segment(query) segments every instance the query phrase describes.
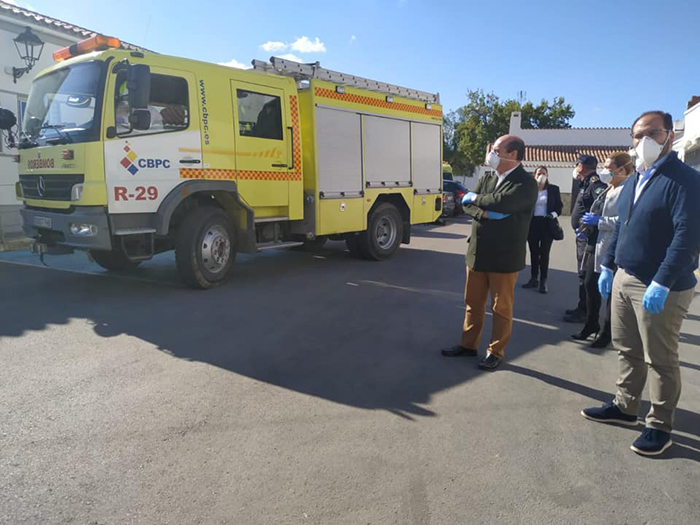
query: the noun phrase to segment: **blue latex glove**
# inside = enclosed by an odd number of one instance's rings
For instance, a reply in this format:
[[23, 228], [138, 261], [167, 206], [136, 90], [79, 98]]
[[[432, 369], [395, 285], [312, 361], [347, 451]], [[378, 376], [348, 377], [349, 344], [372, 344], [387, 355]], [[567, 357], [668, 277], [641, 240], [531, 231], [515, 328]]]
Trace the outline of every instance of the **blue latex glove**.
[[582, 219], [582, 223], [585, 225], [598, 226], [601, 216], [599, 215], [588, 212], [586, 213], [585, 213]]
[[506, 214], [498, 212], [492, 211], [487, 211], [485, 216], [489, 219], [494, 220], [501, 220], [506, 218], [510, 216], [510, 214]]
[[652, 282], [647, 288], [643, 298], [643, 306], [646, 311], [653, 314], [659, 314], [664, 308], [666, 299], [669, 293], [668, 291], [657, 284]]
[[583, 232], [580, 232], [578, 228], [576, 228], [575, 231], [577, 239], [585, 239], [587, 238], [587, 234]]
[[612, 290], [614, 274], [611, 270], [603, 267], [598, 281], [598, 288], [601, 295], [603, 299], [607, 300]]
[[463, 197], [462, 202], [463, 205], [467, 205], [473, 203], [473, 202], [478, 195], [478, 194], [471, 192], [469, 192]]

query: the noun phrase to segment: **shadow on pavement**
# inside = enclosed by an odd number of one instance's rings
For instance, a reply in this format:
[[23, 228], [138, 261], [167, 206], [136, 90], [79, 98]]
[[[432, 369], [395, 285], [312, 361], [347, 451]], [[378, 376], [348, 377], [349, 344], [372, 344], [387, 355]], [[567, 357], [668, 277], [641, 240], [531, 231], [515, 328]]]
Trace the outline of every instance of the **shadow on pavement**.
[[[370, 409], [384, 409], [407, 417], [435, 415], [425, 407], [433, 394], [472, 379], [479, 373], [474, 363], [441, 358], [439, 349], [458, 343], [463, 313], [464, 255], [403, 248], [393, 259], [380, 264], [350, 259], [342, 243], [330, 243], [320, 256], [301, 252], [272, 252], [237, 262], [230, 282], [220, 288], [202, 292], [164, 284], [106, 278], [19, 266], [0, 265], [0, 285], [6, 296], [14, 298], [12, 311], [0, 318], [0, 336], [18, 337], [29, 331], [42, 331], [52, 324], [66, 324], [72, 319], [86, 319], [94, 324], [94, 331], [103, 338], [126, 334], [156, 345], [160, 350], [179, 358], [203, 362], [271, 384], [348, 405]], [[508, 357], [512, 358], [569, 336], [554, 326], [544, 329], [537, 325], [555, 320], [542, 321], [546, 296], [518, 294], [515, 315], [518, 320]], [[552, 281], [575, 283], [575, 277], [565, 272], [553, 272]], [[138, 268], [134, 275], [147, 275], [148, 268]], [[485, 335], [491, 333], [488, 320]]]
[[[237, 261], [230, 282], [217, 289], [201, 292], [167, 284], [106, 278], [18, 266], [0, 265], [0, 287], [7, 298], [13, 298], [12, 309], [0, 318], [0, 337], [17, 337], [29, 331], [41, 331], [53, 324], [66, 324], [72, 319], [86, 319], [94, 324], [94, 332], [105, 338], [126, 334], [151, 343], [174, 357], [202, 362], [277, 386], [335, 402], [367, 409], [383, 409], [407, 418], [436, 415], [425, 406], [433, 394], [475, 378], [479, 373], [473, 360], [441, 358], [439, 350], [458, 343], [464, 310], [463, 292], [465, 273], [464, 254], [402, 248], [390, 262], [372, 263], [350, 259], [342, 243], [332, 243], [317, 256], [302, 252], [275, 251]], [[555, 345], [569, 338], [572, 326], [560, 322], [565, 301], [575, 293], [575, 274], [550, 269], [549, 296], [519, 289], [527, 276], [524, 271], [516, 290], [514, 335], [506, 352], [509, 361], [544, 345]], [[597, 399], [607, 394], [548, 376], [547, 381]], [[680, 417], [688, 431], [700, 429], [698, 415], [688, 413]], [[491, 331], [488, 319], [481, 345], [482, 353]], [[136, 277], [154, 271], [146, 267], [135, 270]], [[512, 371], [524, 370], [509, 364]]]
[[[526, 368], [510, 363], [504, 363], [504, 370], [509, 371], [536, 379], [553, 386], [567, 390], [598, 401], [603, 404], [612, 400], [614, 394], [589, 387], [541, 372]], [[680, 435], [676, 431], [673, 435], [673, 440], [676, 445], [657, 458], [686, 458], [700, 463], [700, 441], [689, 437]], [[677, 409], [674, 430], [680, 432], [692, 434], [700, 437], [700, 415], [683, 409]], [[649, 402], [644, 402], [639, 414], [646, 414], [649, 409]], [[641, 429], [619, 426], [622, 428], [631, 431], [636, 437]], [[592, 421], [592, 425], [601, 424]]]

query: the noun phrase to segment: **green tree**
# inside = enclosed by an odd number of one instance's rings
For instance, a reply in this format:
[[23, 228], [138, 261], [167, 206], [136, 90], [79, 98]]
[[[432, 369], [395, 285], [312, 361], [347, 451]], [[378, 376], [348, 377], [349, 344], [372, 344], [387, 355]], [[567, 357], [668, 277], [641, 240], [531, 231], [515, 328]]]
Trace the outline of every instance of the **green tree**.
[[487, 146], [502, 135], [508, 133], [511, 113], [515, 111], [521, 111], [523, 128], [570, 128], [569, 120], [576, 114], [571, 105], [566, 103], [564, 97], [558, 97], [549, 102], [543, 99], [538, 105], [526, 100], [526, 93], [520, 92], [517, 100], [513, 99], [502, 100], [493, 93], [486, 93], [480, 89], [467, 91], [468, 104], [448, 114], [445, 118], [444, 147], [444, 159], [451, 163], [456, 174], [461, 175], [471, 175], [475, 167], [483, 163]]

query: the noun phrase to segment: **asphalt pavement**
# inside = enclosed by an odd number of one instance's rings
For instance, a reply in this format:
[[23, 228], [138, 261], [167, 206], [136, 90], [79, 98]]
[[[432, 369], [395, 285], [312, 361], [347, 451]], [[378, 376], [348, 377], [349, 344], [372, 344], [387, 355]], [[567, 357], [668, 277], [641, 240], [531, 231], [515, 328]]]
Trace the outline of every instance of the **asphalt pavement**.
[[[46, 258], [47, 268], [26, 252], [0, 253], [0, 524], [151, 524], [320, 525], [607, 524], [698, 524], [700, 518], [700, 303], [696, 300], [682, 329], [681, 352], [683, 387], [672, 448], [656, 460], [637, 456], [628, 447], [643, 429], [600, 425], [581, 418], [580, 409], [610, 401], [615, 385], [618, 355], [611, 349], [599, 351], [569, 338], [580, 326], [562, 322], [563, 310], [574, 306], [577, 286], [572, 235], [554, 245], [548, 295], [520, 288], [530, 274], [522, 271], [516, 293], [514, 330], [503, 367], [492, 373], [478, 371], [475, 358], [442, 358], [439, 349], [458, 343], [463, 314], [464, 256], [470, 225], [462, 218], [445, 226], [416, 227], [411, 244], [401, 248], [393, 259], [378, 264], [349, 258], [344, 243], [330, 242], [319, 254], [281, 250], [238, 258], [229, 283], [210, 291], [193, 291], [179, 284], [172, 255], [165, 254], [129, 273], [109, 274], [80, 255]], [[480, 349], [483, 354], [490, 331], [490, 315]]]

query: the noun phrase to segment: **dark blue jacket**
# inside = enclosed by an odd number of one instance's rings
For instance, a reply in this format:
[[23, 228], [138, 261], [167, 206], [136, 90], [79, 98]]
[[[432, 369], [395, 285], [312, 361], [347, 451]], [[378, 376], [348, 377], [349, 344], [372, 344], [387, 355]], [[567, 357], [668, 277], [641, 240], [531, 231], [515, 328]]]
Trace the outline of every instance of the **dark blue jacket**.
[[635, 204], [634, 197], [639, 175], [625, 184], [618, 202], [619, 221], [613, 235], [603, 266], [614, 270], [618, 266], [648, 285], [654, 281], [675, 291], [687, 290], [697, 285], [694, 271], [698, 266], [698, 254], [700, 250], [700, 173], [680, 161], [675, 152], [671, 152], [666, 161], [662, 163], [648, 181]]

